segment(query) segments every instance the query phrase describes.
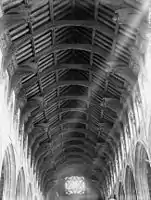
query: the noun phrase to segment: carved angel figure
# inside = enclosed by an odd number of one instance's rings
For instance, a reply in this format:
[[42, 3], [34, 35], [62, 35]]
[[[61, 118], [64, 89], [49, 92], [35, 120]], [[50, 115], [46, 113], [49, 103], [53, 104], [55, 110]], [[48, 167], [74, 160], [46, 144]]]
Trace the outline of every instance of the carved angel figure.
[[138, 49], [139, 50], [141, 54], [145, 54], [146, 51], [148, 46], [148, 40], [143, 38], [139, 33], [136, 35], [136, 37], [135, 44]]
[[135, 46], [129, 48], [131, 57], [130, 61], [131, 65], [131, 67], [134, 67], [135, 65], [139, 65], [137, 66], [142, 67], [144, 64], [144, 55], [140, 53], [137, 47]]
[[136, 17], [137, 19], [139, 14], [138, 11], [136, 9], [129, 7], [124, 7], [126, 8], [121, 8], [116, 10], [115, 12], [115, 16], [113, 18], [114, 21], [118, 21], [119, 24], [124, 24], [135, 25], [134, 22], [136, 19]]

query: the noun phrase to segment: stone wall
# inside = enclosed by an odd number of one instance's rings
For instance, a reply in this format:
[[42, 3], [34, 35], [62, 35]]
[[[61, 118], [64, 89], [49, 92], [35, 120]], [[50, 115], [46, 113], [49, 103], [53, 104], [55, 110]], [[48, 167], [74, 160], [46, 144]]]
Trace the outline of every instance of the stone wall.
[[27, 156], [27, 140], [25, 145], [23, 145], [23, 139], [20, 133], [19, 124], [19, 109], [17, 113], [14, 112], [15, 108], [15, 95], [12, 91], [9, 101], [7, 101], [8, 83], [8, 74], [6, 73], [1, 77], [0, 84], [0, 141], [0, 196], [0, 200], [4, 199], [5, 200], [15, 200], [19, 199], [26, 200], [26, 199], [31, 200], [35, 199], [42, 200], [42, 195], [39, 188], [38, 183], [36, 180], [36, 176], [31, 165], [30, 156], [31, 155]]

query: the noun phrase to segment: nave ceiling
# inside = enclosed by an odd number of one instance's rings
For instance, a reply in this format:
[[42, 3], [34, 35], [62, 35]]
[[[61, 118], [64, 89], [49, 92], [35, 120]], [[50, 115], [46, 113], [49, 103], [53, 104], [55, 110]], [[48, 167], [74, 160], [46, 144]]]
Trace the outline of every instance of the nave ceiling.
[[12, 2], [3, 2], [3, 9], [4, 14], [0, 22], [2, 38], [3, 58], [3, 70], [7, 70], [10, 80], [9, 95], [13, 89], [16, 94], [16, 110], [20, 107], [20, 133], [23, 133], [24, 142], [28, 139], [28, 152], [32, 158], [32, 163], [35, 167], [43, 191], [47, 191], [55, 182], [57, 176], [66, 166], [76, 164], [88, 169], [85, 173], [90, 178], [100, 187], [102, 182], [109, 173], [110, 169], [110, 163], [114, 160], [116, 152], [120, 145], [120, 139], [124, 124], [121, 119], [121, 115], [126, 112], [127, 100], [137, 80], [139, 72], [139, 67], [143, 62], [143, 48], [140, 47], [144, 38], [144, 33], [141, 28], [145, 23], [145, 19], [143, 15], [136, 25], [135, 20], [141, 14], [141, 3], [133, 1], [122, 3], [122, 1], [118, 4], [116, 0], [111, 3], [106, 4], [102, 1], [96, 0], [66, 0], [62, 1], [58, 0], [49, 0], [37, 1], [20, 0]]

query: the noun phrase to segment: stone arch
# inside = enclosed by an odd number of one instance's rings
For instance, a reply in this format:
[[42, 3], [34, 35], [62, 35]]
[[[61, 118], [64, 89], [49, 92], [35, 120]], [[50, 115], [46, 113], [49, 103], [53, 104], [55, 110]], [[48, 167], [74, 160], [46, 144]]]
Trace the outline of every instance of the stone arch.
[[124, 187], [122, 183], [120, 181], [119, 185], [118, 194], [118, 199], [121, 200], [125, 200], [125, 196]]
[[149, 159], [148, 154], [144, 146], [141, 142], [139, 142], [136, 144], [135, 155], [135, 165], [136, 183], [137, 189], [139, 198], [142, 199], [150, 200], [151, 198], [151, 168]]
[[10, 192], [9, 196], [10, 194], [10, 199], [13, 199], [15, 196], [16, 180], [16, 164], [15, 153], [14, 148], [12, 144], [10, 144], [7, 149], [8, 154], [9, 158], [10, 176]]
[[1, 188], [0, 193], [0, 200], [4, 199], [2, 198], [4, 197], [8, 199], [9, 198], [9, 194], [8, 192], [10, 188], [10, 162], [7, 150], [6, 150], [4, 154], [4, 158], [3, 159], [1, 173], [0, 184]]
[[129, 200], [137, 200], [137, 195], [136, 191], [135, 182], [132, 170], [131, 170], [130, 166], [128, 166], [126, 167], [125, 182], [125, 187], [126, 199]]
[[25, 176], [23, 167], [22, 167], [19, 172], [17, 180], [16, 191], [16, 200], [25, 200], [26, 198], [26, 189], [25, 185], [26, 187], [25, 182]]
[[4, 156], [2, 166], [1, 175], [0, 184], [2, 185], [0, 193], [0, 198], [2, 198], [2, 196], [5, 196], [7, 199], [12, 198], [10, 199], [14, 198], [15, 192], [14, 194], [16, 183], [16, 164], [14, 148], [12, 144], [10, 144], [7, 148], [4, 154]]
[[147, 134], [148, 139], [148, 143], [151, 144], [151, 138], [150, 134], [151, 130], [151, 118], [150, 116], [149, 122]]
[[33, 196], [31, 183], [29, 183], [28, 187], [27, 196], [27, 200], [32, 200]]
[[5, 190], [7, 183], [6, 178], [7, 180], [7, 174], [6, 176], [7, 170], [7, 159], [4, 155], [4, 157], [2, 165], [1, 173], [0, 178], [0, 200], [2, 200], [5, 194]]

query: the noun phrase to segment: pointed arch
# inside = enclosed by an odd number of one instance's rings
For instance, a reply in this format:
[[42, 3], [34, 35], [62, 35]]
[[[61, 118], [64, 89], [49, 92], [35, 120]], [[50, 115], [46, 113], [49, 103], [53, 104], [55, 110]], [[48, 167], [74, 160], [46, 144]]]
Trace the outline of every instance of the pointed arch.
[[146, 149], [144, 145], [140, 142], [139, 141], [136, 145], [135, 154], [135, 165], [136, 183], [137, 189], [139, 198], [146, 199], [150, 199], [151, 197], [151, 169], [149, 157]]
[[37, 196], [36, 197], [35, 195], [34, 200], [37, 200]]
[[10, 192], [10, 198], [14, 198], [15, 196], [16, 180], [16, 164], [15, 151], [14, 146], [11, 144], [9, 145], [7, 151], [8, 149], [8, 154], [10, 158], [10, 189], [11, 187]]
[[122, 183], [120, 181], [119, 185], [118, 196], [119, 200], [125, 200], [125, 196], [124, 187]]
[[16, 200], [21, 200], [19, 199], [24, 200], [26, 199], [26, 189], [25, 185], [26, 187], [25, 182], [25, 175], [23, 167], [22, 167], [19, 172], [17, 180], [16, 191]]
[[4, 156], [4, 157], [3, 159], [1, 172], [0, 177], [0, 199], [4, 199], [2, 198], [6, 197], [7, 192], [6, 189], [8, 188], [9, 184], [9, 169], [8, 158], [6, 150]]
[[14, 148], [12, 144], [10, 144], [7, 148], [4, 154], [3, 162], [2, 166], [1, 175], [0, 184], [2, 184], [2, 185], [1, 189], [0, 194], [1, 199], [4, 195], [6, 199], [7, 198], [14, 198], [15, 192], [14, 194], [16, 183], [16, 164]]
[[135, 182], [132, 170], [129, 165], [128, 167], [127, 165], [126, 169], [125, 180], [125, 185], [126, 199], [129, 200], [137, 200], [137, 196]]
[[27, 200], [32, 200], [33, 198], [32, 187], [30, 182], [28, 186], [27, 196]]

